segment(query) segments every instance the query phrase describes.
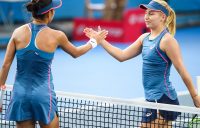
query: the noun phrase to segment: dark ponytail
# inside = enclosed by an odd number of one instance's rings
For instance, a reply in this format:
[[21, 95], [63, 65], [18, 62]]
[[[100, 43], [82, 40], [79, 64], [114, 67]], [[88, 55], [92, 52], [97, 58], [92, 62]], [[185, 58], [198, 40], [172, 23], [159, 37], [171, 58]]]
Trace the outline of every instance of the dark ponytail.
[[32, 1], [26, 4], [27, 11], [31, 12], [33, 17], [36, 19], [41, 19], [41, 20], [45, 19], [45, 14], [38, 15], [38, 13], [37, 15], [38, 11], [46, 6], [51, 3], [51, 0], [32, 0]]

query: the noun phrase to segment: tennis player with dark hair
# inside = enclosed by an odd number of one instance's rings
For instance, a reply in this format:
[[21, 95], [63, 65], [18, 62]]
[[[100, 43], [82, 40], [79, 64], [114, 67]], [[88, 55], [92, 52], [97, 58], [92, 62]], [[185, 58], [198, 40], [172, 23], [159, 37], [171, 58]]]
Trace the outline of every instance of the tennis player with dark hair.
[[[139, 7], [146, 10], [144, 18], [146, 25], [150, 30], [150, 33], [146, 33], [141, 35], [136, 41], [127, 48], [123, 50], [111, 45], [105, 40], [101, 41], [101, 46], [112, 56], [116, 59], [121, 62], [128, 60], [142, 54], [143, 62], [143, 67], [142, 71], [143, 77], [143, 83], [145, 95], [146, 100], [150, 102], [154, 102], [170, 104], [179, 105], [179, 102], [177, 98], [177, 93], [174, 88], [169, 79], [171, 65], [173, 64], [178, 72], [182, 78], [189, 91], [194, 103], [196, 107], [200, 107], [200, 97], [194, 87], [191, 77], [187, 71], [183, 63], [179, 46], [175, 38], [174, 37], [176, 29], [176, 17], [175, 13], [171, 7], [163, 0], [152, 0], [149, 4], [145, 5], [143, 4]], [[160, 126], [169, 128], [172, 121], [176, 119], [179, 114], [176, 112], [162, 111], [160, 110], [157, 114], [157, 110], [146, 109], [143, 115], [142, 122], [142, 127], [147, 127], [156, 128]], [[84, 31], [89, 38], [91, 33], [98, 33], [92, 29], [86, 28]], [[159, 116], [156, 115], [159, 114]]]
[[51, 22], [53, 18], [54, 14], [54, 9], [59, 8], [62, 4], [62, 0], [32, 0], [31, 2], [27, 3], [26, 7], [28, 11], [32, 13], [33, 18], [32, 22], [24, 25], [14, 30], [13, 34], [8, 44], [6, 53], [2, 68], [0, 74], [0, 85], [3, 86], [7, 78], [8, 73], [14, 57], [16, 53], [17, 61], [17, 69], [16, 76], [13, 88], [11, 100], [8, 107], [6, 111], [6, 120], [16, 121], [17, 128], [34, 128], [37, 120], [42, 128], [58, 128], [59, 124], [57, 112], [57, 104], [52, 75], [51, 70], [51, 65], [54, 55], [55, 50], [59, 46], [67, 53], [76, 58], [84, 54], [96, 46], [98, 42], [106, 37], [107, 31], [104, 30], [99, 33], [94, 35], [86, 44], [79, 47], [75, 47], [74, 45], [70, 43], [66, 35], [61, 31], [55, 30], [50, 28], [47, 24]]

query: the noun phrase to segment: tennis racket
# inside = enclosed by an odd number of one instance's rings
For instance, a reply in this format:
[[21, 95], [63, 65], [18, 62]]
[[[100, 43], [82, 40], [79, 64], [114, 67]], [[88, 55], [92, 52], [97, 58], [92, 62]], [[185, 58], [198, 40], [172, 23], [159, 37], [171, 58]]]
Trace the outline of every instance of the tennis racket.
[[200, 126], [200, 119], [197, 114], [195, 114], [192, 119], [189, 123], [189, 128], [199, 128]]

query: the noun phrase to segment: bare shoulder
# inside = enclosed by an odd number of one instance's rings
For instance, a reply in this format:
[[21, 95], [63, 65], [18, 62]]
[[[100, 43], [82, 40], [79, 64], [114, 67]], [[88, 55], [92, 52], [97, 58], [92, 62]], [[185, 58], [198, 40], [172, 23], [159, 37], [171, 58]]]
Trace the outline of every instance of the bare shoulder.
[[22, 32], [23, 32], [29, 29], [28, 26], [28, 24], [23, 24], [25, 25], [20, 26], [15, 29], [13, 33]]
[[161, 40], [161, 43], [165, 44], [169, 44], [168, 45], [172, 43], [177, 43], [177, 40], [174, 38], [175, 37], [168, 33], [166, 34], [165, 34]]
[[60, 30], [54, 30], [56, 29], [49, 28], [49, 30], [48, 31], [52, 34], [50, 35], [56, 36], [54, 37], [58, 39], [64, 36], [66, 36], [64, 32]]
[[143, 42], [144, 38], [151, 33], [145, 33], [143, 34], [138, 38], [140, 42]]
[[160, 46], [161, 50], [163, 50], [165, 52], [170, 49], [177, 48], [179, 47], [177, 40], [170, 34], [168, 33], [164, 35], [160, 42]]
[[49, 27], [48, 30], [51, 31], [51, 32], [57, 34], [62, 33], [64, 33], [60, 30], [53, 29]]
[[23, 24], [25, 25], [20, 26], [14, 30], [19, 30], [28, 28], [28, 24]]
[[13, 39], [19, 39], [25, 36], [30, 33], [30, 31], [28, 25], [29, 24], [25, 24], [21, 26], [20, 26], [13, 31], [12, 36]]

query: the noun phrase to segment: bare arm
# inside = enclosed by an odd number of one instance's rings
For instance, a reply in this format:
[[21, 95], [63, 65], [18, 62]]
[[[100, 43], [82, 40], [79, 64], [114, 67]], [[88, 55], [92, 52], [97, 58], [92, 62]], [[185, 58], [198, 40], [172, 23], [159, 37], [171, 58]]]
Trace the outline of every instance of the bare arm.
[[6, 80], [8, 75], [9, 70], [12, 63], [15, 55], [15, 50], [16, 52], [15, 47], [15, 45], [13, 36], [12, 36], [8, 44], [4, 60], [1, 71], [0, 72], [0, 86], [5, 85]]
[[92, 49], [92, 46], [90, 44], [86, 44], [78, 47], [76, 47], [69, 41], [67, 37], [64, 33], [60, 31], [59, 34], [60, 35], [58, 39], [59, 45], [65, 52], [69, 53], [72, 57], [76, 58], [82, 55], [87, 52], [91, 49]]
[[167, 55], [170, 59], [175, 67], [177, 71], [180, 75], [182, 79], [187, 87], [190, 93], [190, 94], [194, 101], [194, 104], [198, 107], [200, 107], [200, 97], [198, 97], [197, 92], [192, 81], [192, 79], [185, 67], [183, 63], [183, 62], [179, 46], [177, 42], [174, 38], [169, 35], [166, 35], [166, 39], [165, 37], [161, 42], [161, 46], [160, 46], [162, 50], [166, 52]]
[[132, 44], [128, 47], [126, 49], [122, 50], [112, 45], [106, 41], [104, 40], [101, 44], [102, 47], [112, 56], [119, 61], [122, 62], [135, 57], [141, 53], [142, 49], [142, 42], [146, 34], [141, 35], [133, 44]]
[[[65, 52], [69, 53], [72, 57], [76, 58], [84, 54], [90, 50], [91, 48], [92, 50], [92, 45], [89, 43], [87, 43], [81, 46], [77, 47], [76, 47], [69, 41], [67, 37], [63, 32], [59, 31], [59, 35], [60, 35], [58, 39], [59, 45]], [[93, 36], [94, 39], [98, 42], [103, 39], [106, 38], [106, 37], [108, 33], [108, 32], [104, 30], [99, 33]]]

